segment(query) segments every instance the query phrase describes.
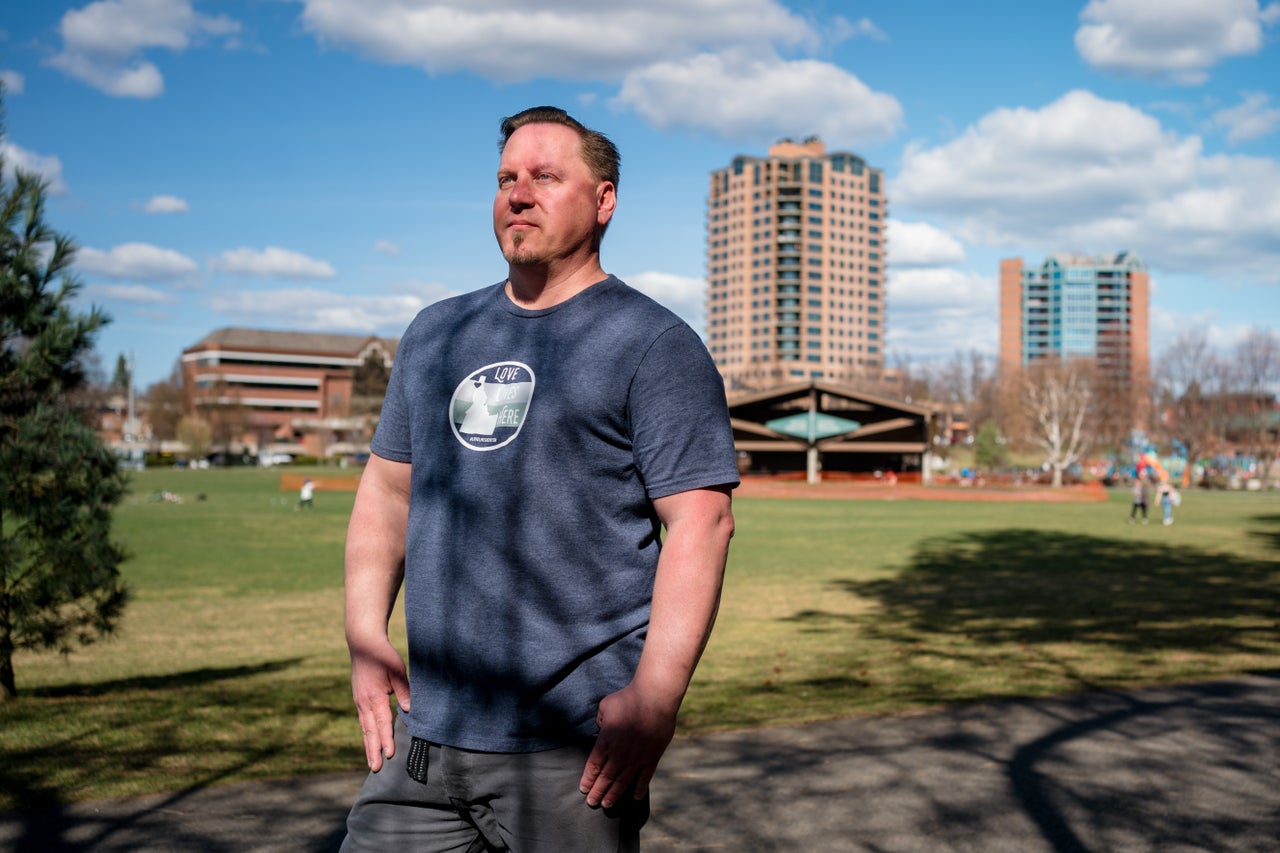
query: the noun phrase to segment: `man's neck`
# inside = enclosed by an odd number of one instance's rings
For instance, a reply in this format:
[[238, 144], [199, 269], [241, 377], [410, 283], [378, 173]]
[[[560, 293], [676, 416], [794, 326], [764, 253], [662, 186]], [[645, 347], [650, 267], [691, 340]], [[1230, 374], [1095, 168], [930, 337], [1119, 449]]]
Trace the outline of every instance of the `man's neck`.
[[507, 297], [514, 303], [523, 309], [536, 310], [552, 307], [569, 299], [608, 276], [598, 262], [598, 256], [593, 256], [590, 262], [577, 265], [573, 270], [556, 270], [553, 265], [519, 266], [510, 264], [506, 290]]

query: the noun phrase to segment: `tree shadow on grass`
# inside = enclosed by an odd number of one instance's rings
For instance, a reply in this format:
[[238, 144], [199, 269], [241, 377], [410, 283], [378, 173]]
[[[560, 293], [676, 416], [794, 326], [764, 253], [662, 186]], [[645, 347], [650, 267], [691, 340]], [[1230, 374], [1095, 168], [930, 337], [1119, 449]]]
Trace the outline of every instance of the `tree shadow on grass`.
[[[894, 578], [865, 581], [838, 578], [836, 587], [881, 604], [880, 611], [856, 620], [868, 636], [909, 646], [925, 638], [964, 638], [964, 642], [950, 644], [957, 656], [1011, 643], [1032, 649], [1053, 643], [1088, 642], [1127, 656], [1161, 652], [1274, 654], [1280, 594], [1280, 562], [1172, 545], [1030, 529], [1004, 529], [923, 540], [908, 566]], [[1095, 687], [1082, 678], [1080, 687]]]
[[[124, 822], [99, 825], [89, 840], [68, 842], [67, 806], [85, 786], [100, 780], [160, 776], [185, 780], [181, 788], [147, 811], [173, 808], [195, 792], [228, 779], [265, 770], [267, 775], [288, 776], [296, 766], [357, 769], [362, 755], [357, 745], [333, 744], [333, 738], [316, 737], [336, 720], [351, 717], [349, 687], [342, 681], [293, 673], [303, 660], [287, 659], [250, 666], [200, 669], [166, 675], [35, 690], [4, 708], [5, 726], [57, 725], [58, 710], [79, 702], [89, 705], [74, 715], [76, 726], [27, 747], [6, 743], [0, 763], [0, 789], [6, 792], [22, 825], [16, 850], [65, 851], [99, 849], [114, 834], [128, 830], [130, 822], [145, 818], [145, 811]], [[173, 839], [173, 849], [205, 849], [198, 846], [185, 847], [181, 839]], [[289, 760], [306, 750], [306, 762]]]
[[1280, 551], [1280, 514], [1256, 516], [1251, 519], [1269, 529], [1257, 529], [1247, 531], [1250, 537], [1260, 540], [1270, 546], [1273, 550]]
[[130, 690], [166, 690], [199, 688], [213, 683], [284, 671], [302, 663], [302, 659], [295, 658], [249, 666], [226, 667], [214, 668], [210, 667], [165, 675], [143, 676], [101, 682], [72, 684], [33, 689], [24, 694], [33, 697], [61, 698], [74, 697], [106, 697], [112, 694]]

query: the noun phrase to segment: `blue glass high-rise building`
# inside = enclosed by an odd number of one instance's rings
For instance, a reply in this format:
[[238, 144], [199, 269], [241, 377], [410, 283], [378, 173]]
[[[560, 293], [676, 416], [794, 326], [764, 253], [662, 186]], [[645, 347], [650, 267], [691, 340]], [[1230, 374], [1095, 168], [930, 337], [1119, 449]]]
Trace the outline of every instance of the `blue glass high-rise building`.
[[1042, 359], [1090, 359], [1103, 374], [1140, 393], [1149, 381], [1149, 274], [1141, 260], [1129, 252], [1091, 256], [1052, 254], [1038, 267], [1026, 268], [1020, 258], [1002, 260], [1000, 268], [1000, 367], [1008, 376]]

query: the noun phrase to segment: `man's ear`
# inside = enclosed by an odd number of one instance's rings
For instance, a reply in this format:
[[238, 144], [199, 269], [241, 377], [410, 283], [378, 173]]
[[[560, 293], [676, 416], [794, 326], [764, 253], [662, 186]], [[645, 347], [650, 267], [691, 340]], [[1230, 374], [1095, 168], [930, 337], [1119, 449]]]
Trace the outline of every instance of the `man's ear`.
[[616, 188], [612, 182], [604, 181], [597, 185], [597, 223], [602, 227], [608, 224], [616, 208]]

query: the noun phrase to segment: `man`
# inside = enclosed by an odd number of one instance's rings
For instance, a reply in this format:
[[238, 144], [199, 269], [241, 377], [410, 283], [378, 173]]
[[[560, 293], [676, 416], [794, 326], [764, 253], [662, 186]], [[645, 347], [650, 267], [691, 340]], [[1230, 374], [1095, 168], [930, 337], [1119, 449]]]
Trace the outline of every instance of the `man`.
[[[556, 108], [538, 107], [504, 120], [492, 222], [509, 271], [505, 282], [427, 307], [401, 340], [381, 418], [350, 522], [346, 561], [346, 621], [354, 695], [371, 773], [351, 812], [344, 850], [553, 851], [635, 850], [648, 811], [648, 783], [674, 732], [677, 712], [714, 621], [733, 522], [729, 496], [738, 479], [721, 379], [698, 336], [671, 313], [602, 270], [599, 244], [615, 210], [619, 157], [613, 143]], [[387, 619], [404, 584], [410, 668], [387, 640]], [[393, 716], [387, 697], [393, 694], [401, 710]]]

